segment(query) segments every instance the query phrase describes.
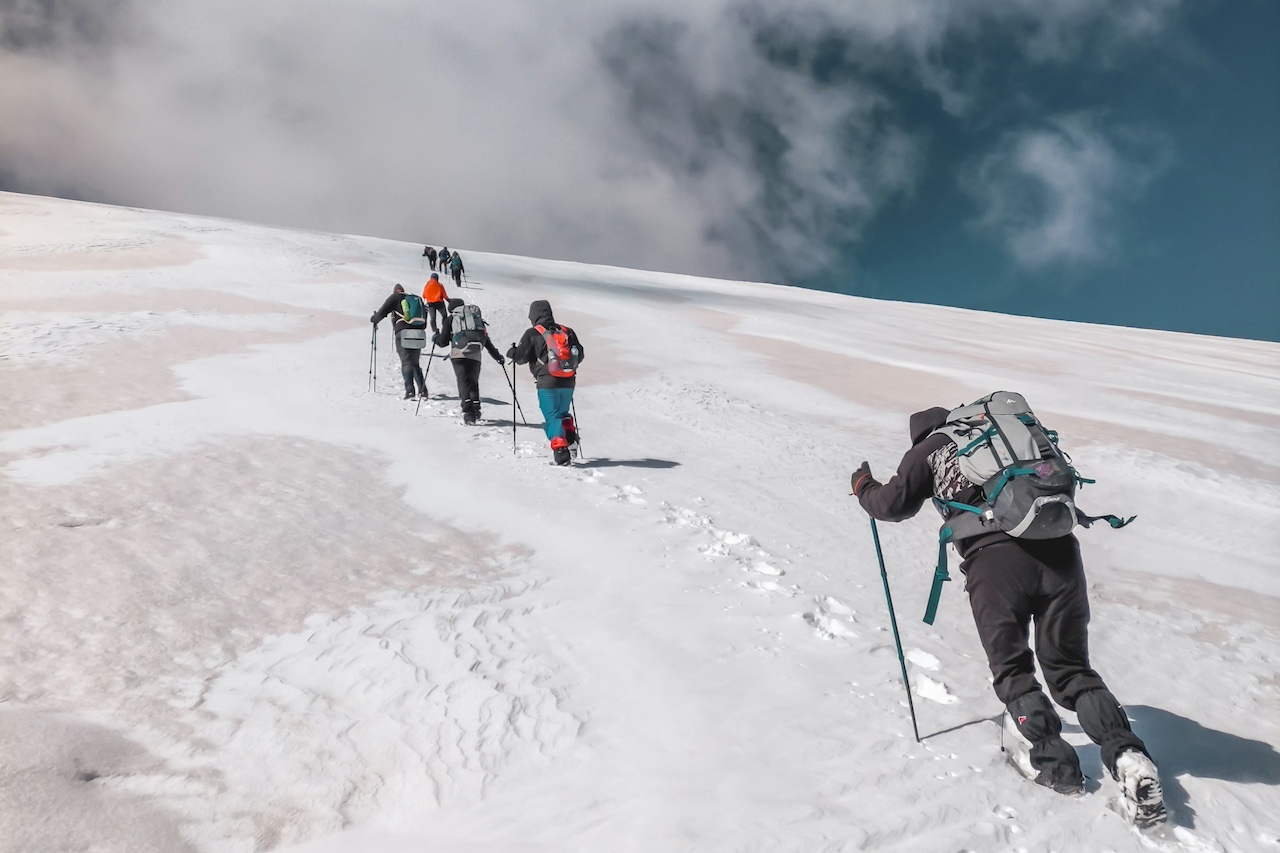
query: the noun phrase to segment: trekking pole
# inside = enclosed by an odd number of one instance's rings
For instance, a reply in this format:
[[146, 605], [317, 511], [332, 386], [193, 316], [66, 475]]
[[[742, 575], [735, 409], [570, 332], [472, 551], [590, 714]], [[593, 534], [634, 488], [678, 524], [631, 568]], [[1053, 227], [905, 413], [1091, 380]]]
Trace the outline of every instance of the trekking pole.
[[571, 401], [571, 411], [574, 423], [575, 431], [577, 437], [578, 453], [581, 458], [586, 458], [581, 447], [581, 435], [579, 427], [578, 418], [576, 414], [576, 401]]
[[522, 408], [519, 404], [514, 385], [512, 380], [512, 376], [507, 374], [505, 363], [502, 366], [504, 371], [504, 375], [507, 379], [508, 385], [512, 392], [513, 400], [513, 414], [512, 418], [514, 430], [515, 410], [519, 408], [521, 419], [527, 427], [528, 425], [527, 420], [524, 415]]
[[371, 343], [371, 353], [369, 369], [368, 391], [374, 392], [376, 383], [375, 377], [376, 355], [376, 325], [372, 326]]
[[511, 419], [512, 423], [513, 449], [513, 456], [518, 456], [517, 447], [516, 422], [515, 421], [517, 406], [517, 400], [514, 382], [512, 376], [507, 374], [505, 362], [502, 366], [504, 373], [512, 392], [513, 403], [513, 407]]
[[428, 396], [428, 389], [427, 382], [432, 364], [434, 360], [434, 354], [436, 346], [433, 340], [433, 345], [431, 353], [429, 356], [428, 367], [424, 374], [423, 390], [423, 394], [419, 396], [417, 407], [415, 409], [415, 418], [417, 415], [423, 398]]
[[901, 644], [886, 571], [875, 519], [873, 517], [870, 521], [875, 548], [885, 592], [895, 645], [901, 669], [901, 673], [910, 713], [915, 740], [918, 744], [920, 740], [906, 666]]

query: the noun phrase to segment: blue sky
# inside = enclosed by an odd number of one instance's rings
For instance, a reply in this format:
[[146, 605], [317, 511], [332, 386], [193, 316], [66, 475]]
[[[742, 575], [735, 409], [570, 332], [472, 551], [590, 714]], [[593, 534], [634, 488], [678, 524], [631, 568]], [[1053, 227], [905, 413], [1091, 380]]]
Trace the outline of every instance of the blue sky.
[[[1188, 13], [1177, 45], [1154, 45], [1106, 63], [1033, 66], [1002, 50], [999, 36], [975, 50], [985, 57], [998, 56], [1001, 82], [987, 91], [994, 100], [1028, 102], [1004, 108], [1016, 119], [989, 121], [997, 106], [977, 119], [949, 117], [936, 99], [916, 92], [903, 95], [900, 107], [929, 134], [932, 156], [913, 196], [884, 210], [832, 271], [816, 274], [806, 282], [820, 288], [867, 295], [1076, 320], [1280, 340], [1280, 48], [1280, 4], [1259, 0], [1214, 3]], [[1020, 263], [1003, 250], [997, 235], [979, 225], [975, 202], [958, 177], [971, 157], [980, 156], [1011, 124], [1036, 123], [1040, 117], [1080, 112], [1152, 134], [1145, 156], [1157, 166], [1134, 195], [1121, 194], [1102, 226], [1110, 243], [1095, 256], [1063, 256], [1042, 264]]]
[[264, 4], [255, 0], [27, 0], [0, 13], [0, 189], [527, 255], [793, 284], [872, 296], [1077, 320], [1279, 340], [1280, 323], [1280, 2], [1276, 0], [635, 0], [494, 0], [465, 4], [436, 0]]

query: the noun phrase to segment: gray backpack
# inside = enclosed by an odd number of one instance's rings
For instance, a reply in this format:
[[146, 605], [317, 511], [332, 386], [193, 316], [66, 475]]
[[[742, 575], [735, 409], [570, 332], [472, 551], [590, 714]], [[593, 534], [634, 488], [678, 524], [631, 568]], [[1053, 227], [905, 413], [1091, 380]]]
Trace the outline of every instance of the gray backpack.
[[1102, 519], [1117, 529], [1133, 521], [1110, 515], [1086, 516], [1077, 509], [1074, 498], [1078, 487], [1095, 481], [1081, 477], [1058, 444], [1058, 433], [1043, 426], [1019, 393], [1001, 391], [949, 412], [946, 423], [933, 433], [945, 436], [955, 444], [958, 468], [965, 480], [978, 488], [982, 499], [971, 505], [935, 497], [934, 504], [946, 520], [939, 536], [939, 560], [924, 622], [932, 624], [943, 582], [947, 581], [946, 544], [1000, 531], [1016, 538], [1036, 540], [1066, 537], [1078, 524], [1087, 527]]
[[451, 344], [453, 351], [462, 354], [471, 354], [481, 351], [485, 337], [486, 324], [477, 305], [465, 304], [455, 308], [450, 312], [452, 333]]

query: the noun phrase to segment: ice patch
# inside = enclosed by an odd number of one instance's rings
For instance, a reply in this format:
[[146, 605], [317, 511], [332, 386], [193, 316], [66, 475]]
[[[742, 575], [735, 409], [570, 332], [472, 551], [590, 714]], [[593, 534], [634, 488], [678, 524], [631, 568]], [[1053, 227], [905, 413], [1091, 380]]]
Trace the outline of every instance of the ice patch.
[[958, 698], [950, 693], [945, 684], [923, 675], [917, 675], [915, 693], [921, 697], [942, 704], [954, 704], [959, 702]]
[[940, 665], [940, 660], [931, 654], [919, 649], [911, 649], [906, 652], [906, 658], [914, 664], [924, 669], [935, 671], [939, 669]]

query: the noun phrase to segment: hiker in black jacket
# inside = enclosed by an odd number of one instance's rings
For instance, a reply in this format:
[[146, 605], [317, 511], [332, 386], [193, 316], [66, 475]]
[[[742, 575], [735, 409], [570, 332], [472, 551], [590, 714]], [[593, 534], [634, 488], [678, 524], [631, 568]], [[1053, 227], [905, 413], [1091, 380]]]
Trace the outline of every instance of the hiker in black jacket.
[[[528, 364], [536, 381], [539, 404], [545, 420], [544, 430], [550, 442], [556, 464], [569, 465], [578, 440], [576, 423], [570, 414], [576, 382], [576, 368], [584, 358], [584, 350], [573, 329], [556, 324], [549, 301], [539, 300], [531, 303], [528, 317], [532, 325], [506, 355], [517, 364]], [[549, 341], [557, 346], [556, 358], [550, 358]]]
[[[419, 362], [423, 347], [406, 347], [402, 345], [402, 333], [408, 330], [420, 331], [426, 328], [425, 308], [416, 294], [406, 294], [402, 285], [396, 284], [392, 293], [378, 310], [372, 314], [370, 320], [376, 326], [381, 320], [390, 315], [394, 316], [393, 335], [397, 354], [400, 359], [402, 374], [405, 385], [404, 399], [414, 399], [416, 386], [418, 395], [426, 397], [425, 378]], [[406, 319], [404, 315], [405, 300], [416, 300], [418, 304], [416, 318]]]
[[[1053, 700], [1076, 713], [1083, 731], [1100, 746], [1103, 764], [1129, 796], [1146, 796], [1146, 807], [1164, 813], [1158, 777], [1142, 740], [1132, 731], [1125, 712], [1088, 660], [1089, 602], [1078, 540], [1072, 533], [1055, 539], [1027, 540], [997, 530], [954, 543], [963, 559], [961, 567], [977, 629], [993, 676], [993, 689], [1022, 735], [1031, 743], [1029, 758], [1038, 783], [1063, 793], [1081, 793], [1084, 781], [1076, 751], [1061, 737], [1062, 721], [1035, 677], [1036, 657]], [[947, 422], [949, 410], [935, 407], [910, 416], [911, 447], [903, 457], [895, 474], [883, 485], [872, 476], [867, 461], [852, 474], [851, 485], [862, 508], [874, 519], [893, 522], [912, 518], [930, 498], [972, 505], [982, 503], [982, 494], [960, 471], [955, 441], [937, 430]], [[1030, 623], [1035, 627], [1035, 655], [1028, 644]]]
[[432, 271], [436, 271], [437, 267], [437, 262], [438, 252], [430, 245], [424, 247], [423, 255], [427, 260]]
[[442, 322], [440, 330], [433, 342], [438, 347], [449, 347], [451, 361], [457, 380], [460, 400], [465, 424], [472, 425], [479, 420], [481, 413], [479, 382], [482, 361], [481, 350], [487, 351], [500, 366], [506, 363], [491, 341], [478, 307], [473, 305], [466, 305], [462, 299], [450, 298], [447, 303], [450, 310]]

